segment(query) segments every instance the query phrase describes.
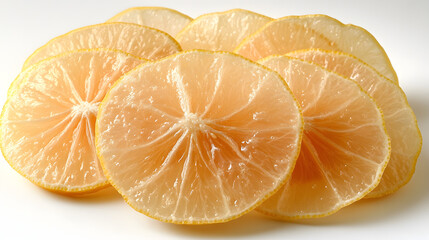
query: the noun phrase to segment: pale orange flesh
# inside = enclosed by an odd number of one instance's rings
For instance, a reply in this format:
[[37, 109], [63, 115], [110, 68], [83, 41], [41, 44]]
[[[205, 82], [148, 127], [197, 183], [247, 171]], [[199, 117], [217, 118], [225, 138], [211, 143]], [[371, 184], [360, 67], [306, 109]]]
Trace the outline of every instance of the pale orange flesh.
[[311, 47], [336, 50], [337, 49], [336, 44], [327, 38], [322, 34], [312, 29], [293, 21], [282, 21], [278, 20], [274, 20], [265, 25], [256, 32], [242, 41], [234, 51], [234, 52], [252, 60], [257, 60], [273, 55], [283, 54], [297, 50], [310, 48]]
[[35, 64], [23, 70], [22, 71], [15, 79], [10, 85], [8, 89], [7, 96], [8, 97], [9, 97], [19, 89], [19, 86], [25, 78], [26, 75], [33, 70], [33, 68], [38, 64]]
[[276, 194], [265, 202], [258, 208], [261, 212], [284, 219], [321, 217], [331, 214], [348, 205], [362, 198], [378, 184], [389, 159], [390, 149], [390, 142], [384, 126], [382, 115], [374, 101], [355, 83], [316, 65], [280, 55], [261, 60], [263, 64], [280, 73], [285, 79], [303, 109], [304, 123], [304, 131], [301, 152], [291, 178]]
[[228, 53], [218, 53], [202, 51], [189, 51], [138, 67], [115, 84], [102, 102], [97, 118], [96, 135], [97, 152], [106, 175], [112, 184], [134, 209], [158, 220], [182, 224], [198, 224], [224, 222], [238, 217], [251, 210], [276, 191], [290, 175], [299, 152], [302, 130], [302, 120], [299, 108], [287, 86], [278, 74], [238, 56]]
[[217, 51], [233, 51], [241, 41], [272, 20], [271, 18], [249, 11], [241, 9], [234, 9], [229, 11], [207, 14], [200, 16], [187, 25], [176, 37], [177, 40], [181, 45], [184, 50], [197, 49], [201, 49]]
[[172, 9], [161, 7], [133, 7], [135, 8], [130, 8], [119, 13], [106, 22], [122, 22], [133, 23], [150, 27], [158, 29], [167, 33], [172, 36], [174, 36], [185, 27], [188, 23], [192, 21], [192, 18], [184, 14]]
[[112, 83], [126, 72], [144, 61], [120, 52], [103, 50], [88, 50], [69, 53], [45, 60], [36, 65], [26, 72], [18, 87], [8, 99], [3, 108], [1, 120], [2, 151], [5, 158], [13, 168], [32, 182], [49, 190], [64, 192], [88, 192], [109, 184], [103, 174], [95, 151], [94, 132], [95, 119], [99, 104]]
[[147, 59], [158, 59], [181, 51], [180, 45], [169, 35], [158, 30], [131, 23], [105, 23], [85, 27], [77, 29], [53, 39], [33, 53], [25, 62], [23, 68], [27, 67], [49, 57], [58, 55], [65, 52], [83, 49], [103, 48], [120, 50], [124, 52], [129, 53], [135, 56]]
[[319, 48], [327, 50], [337, 50], [351, 54], [361, 59], [382, 74], [396, 83], [398, 82], [397, 76], [384, 50], [374, 37], [364, 29], [350, 24], [346, 25], [331, 17], [324, 15], [306, 15], [302, 16], [290, 16], [274, 20], [266, 25], [257, 32], [243, 41], [235, 51], [237, 53], [251, 59], [255, 60], [272, 55], [281, 55], [293, 51], [311, 48]]
[[383, 112], [387, 131], [391, 139], [391, 144], [392, 148], [389, 163], [379, 184], [367, 197], [377, 197], [386, 195], [396, 191], [410, 180], [414, 172], [416, 162], [421, 150], [422, 140], [415, 115], [408, 103], [405, 95], [399, 86], [386, 78], [380, 75], [372, 68], [353, 56], [344, 53], [321, 50], [312, 49], [294, 52], [287, 55], [307, 61], [313, 62], [323, 67], [340, 74], [358, 83], [376, 102]]

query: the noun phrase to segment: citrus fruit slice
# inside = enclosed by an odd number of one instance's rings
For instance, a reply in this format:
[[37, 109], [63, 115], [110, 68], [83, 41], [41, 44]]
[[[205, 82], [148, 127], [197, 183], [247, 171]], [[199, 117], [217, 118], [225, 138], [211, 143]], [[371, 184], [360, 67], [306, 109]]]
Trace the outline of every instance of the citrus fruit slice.
[[174, 36], [181, 30], [190, 22], [192, 21], [192, 18], [184, 14], [172, 9], [161, 7], [134, 7], [125, 10], [119, 13], [106, 22], [124, 22], [133, 23], [141, 25], [147, 26], [161, 30], [173, 36]]
[[231, 51], [245, 38], [256, 31], [267, 23], [272, 20], [271, 18], [249, 11], [241, 9], [233, 9], [228, 11], [205, 14], [198, 17], [186, 26], [176, 37], [177, 40], [181, 45], [184, 50], [197, 49]]
[[14, 94], [19, 87], [19, 84], [21, 84], [27, 73], [32, 71], [32, 70], [36, 64], [33, 65], [29, 66], [29, 67], [22, 70], [22, 71], [15, 79], [11, 84], [8, 89], [7, 96], [8, 97]]
[[158, 220], [182, 224], [198, 224], [224, 222], [239, 217], [254, 208], [278, 189], [289, 177], [299, 153], [303, 124], [299, 107], [290, 91], [280, 76], [262, 66], [230, 53], [220, 53], [201, 51], [188, 51], [140, 66], [126, 75], [113, 86], [102, 102], [97, 116], [96, 133], [97, 152], [105, 174], [111, 183], [134, 209]]
[[67, 193], [79, 193], [93, 191], [108, 184], [107, 180], [104, 176], [95, 152], [94, 131], [95, 118], [98, 106], [111, 84], [126, 72], [145, 60], [140, 59], [118, 51], [98, 50], [81, 50], [46, 59], [35, 65], [23, 77], [22, 81], [4, 105], [1, 117], [1, 147], [4, 157], [15, 170], [35, 184], [49, 190]]
[[361, 59], [373, 67], [383, 75], [395, 82], [398, 82], [396, 74], [384, 50], [374, 37], [364, 29], [350, 24], [345, 25], [337, 20], [325, 15], [307, 15], [303, 16], [291, 16], [278, 19], [271, 22], [243, 41], [235, 51], [241, 55], [254, 60], [269, 56], [275, 54], [285, 54], [291, 51], [312, 48], [319, 48], [329, 50], [337, 50], [351, 54]]
[[290, 53], [289, 56], [316, 63], [329, 70], [334, 71], [358, 83], [376, 102], [383, 112], [387, 131], [390, 137], [392, 146], [390, 160], [384, 172], [380, 184], [366, 197], [377, 197], [386, 195], [394, 192], [407, 183], [413, 175], [416, 163], [421, 150], [422, 140], [415, 115], [408, 103], [405, 95], [399, 86], [376, 72], [375, 70], [358, 59], [346, 53], [329, 51], [318, 49], [309, 49]]
[[354, 82], [313, 64], [283, 56], [273, 56], [259, 61], [274, 70], [278, 71], [285, 79], [301, 105], [304, 119], [304, 132], [300, 154], [290, 180], [273, 196], [261, 205], [258, 209], [262, 212], [283, 219], [320, 217], [329, 215], [350, 204], [360, 199], [377, 186], [389, 159], [390, 151], [390, 145], [389, 138], [386, 132], [381, 112], [373, 100]]
[[182, 50], [179, 45], [172, 37], [165, 33], [155, 29], [135, 24], [127, 23], [104, 23], [95, 25], [88, 26], [74, 30], [51, 40], [32, 54], [25, 62], [23, 68], [25, 68], [46, 58], [60, 54], [64, 52], [82, 49], [104, 48], [121, 50], [132, 55], [148, 59], [158, 59], [180, 51]]

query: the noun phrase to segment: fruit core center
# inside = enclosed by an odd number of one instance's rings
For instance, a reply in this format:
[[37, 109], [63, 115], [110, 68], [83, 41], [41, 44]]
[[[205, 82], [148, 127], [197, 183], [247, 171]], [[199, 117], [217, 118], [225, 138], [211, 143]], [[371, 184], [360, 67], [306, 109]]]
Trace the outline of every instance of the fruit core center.
[[85, 102], [82, 102], [78, 105], [73, 106], [72, 109], [73, 114], [77, 115], [81, 115], [86, 116], [90, 115], [91, 113], [95, 115], [97, 114], [99, 104], [98, 102], [94, 103], [92, 103], [84, 101]]
[[193, 113], [186, 113], [184, 117], [180, 122], [182, 125], [183, 126], [192, 132], [195, 131], [202, 130], [206, 128], [206, 125], [203, 119], [200, 118], [200, 117]]

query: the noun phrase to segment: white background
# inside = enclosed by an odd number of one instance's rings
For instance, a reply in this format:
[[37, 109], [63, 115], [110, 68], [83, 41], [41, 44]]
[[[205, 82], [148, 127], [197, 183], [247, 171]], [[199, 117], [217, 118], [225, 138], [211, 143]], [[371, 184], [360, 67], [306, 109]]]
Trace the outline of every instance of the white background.
[[[416, 172], [411, 182], [395, 194], [382, 199], [361, 201], [327, 218], [296, 223], [273, 221], [253, 212], [230, 223], [202, 226], [181, 226], [158, 222], [131, 209], [113, 189], [107, 189], [86, 198], [72, 198], [50, 193], [35, 186], [18, 174], [0, 156], [0, 239], [69, 239], [73, 238], [90, 239], [182, 239], [205, 238], [286, 239], [330, 239], [334, 238], [359, 239], [429, 239], [429, 145], [424, 141]], [[233, 8], [246, 8], [275, 18], [290, 15], [298, 15], [316, 13], [327, 14], [345, 23], [352, 23], [366, 28], [377, 38], [388, 54], [399, 77], [400, 84], [406, 93], [409, 101], [417, 116], [424, 139], [429, 137], [429, 63], [428, 59], [429, 15], [429, 1], [381, 1], [373, 0], [347, 1], [343, 0], [333, 1], [320, 0], [308, 1], [279, 0], [275, 1], [263, 0], [255, 1], [219, 0], [207, 2], [197, 1], [49, 1], [36, 1], [0, 0], [0, 105], [4, 104], [8, 86], [20, 71], [23, 62], [34, 50], [52, 38], [79, 27], [103, 22], [115, 14], [129, 7], [138, 6], [164, 6], [176, 9], [193, 17], [209, 12], [227, 10]]]

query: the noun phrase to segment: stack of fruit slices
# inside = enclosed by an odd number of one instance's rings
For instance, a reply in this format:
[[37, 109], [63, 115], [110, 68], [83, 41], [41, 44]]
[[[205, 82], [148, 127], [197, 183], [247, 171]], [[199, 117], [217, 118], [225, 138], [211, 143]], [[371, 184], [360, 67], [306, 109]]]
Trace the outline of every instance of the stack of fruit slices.
[[332, 18], [322, 15], [292, 16], [275, 19], [242, 9], [207, 14], [194, 19], [172, 9], [148, 7], [126, 9], [104, 23], [80, 28], [53, 39], [33, 53], [24, 64], [23, 70], [11, 84], [1, 117], [1, 146], [4, 157], [14, 169], [35, 184], [49, 190], [67, 194], [84, 194], [112, 185], [134, 209], [161, 221], [184, 224], [200, 224], [224, 222], [234, 219], [254, 209], [280, 219], [309, 218], [327, 216], [364, 197], [381, 197], [395, 192], [411, 179], [421, 148], [422, 140], [415, 117], [399, 84], [396, 74], [384, 50], [370, 33], [359, 27], [343, 24]]

